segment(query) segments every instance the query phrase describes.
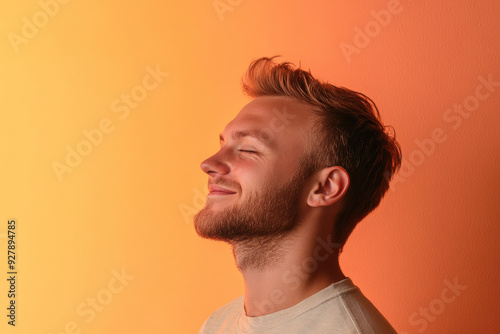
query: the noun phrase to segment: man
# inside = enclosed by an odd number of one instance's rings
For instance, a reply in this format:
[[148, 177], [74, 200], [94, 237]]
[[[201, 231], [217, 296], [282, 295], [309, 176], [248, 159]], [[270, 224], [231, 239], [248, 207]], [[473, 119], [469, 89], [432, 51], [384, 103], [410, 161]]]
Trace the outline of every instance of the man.
[[253, 98], [225, 128], [220, 135], [220, 151], [201, 163], [201, 169], [209, 175], [208, 185], [209, 191], [205, 206], [194, 218], [195, 229], [201, 237], [228, 242], [232, 245], [236, 264], [244, 277], [245, 294], [217, 310], [203, 323], [200, 333], [286, 333], [396, 333], [390, 324], [340, 269], [338, 257], [348, 237], [358, 222], [376, 207], [387, 190], [392, 176], [399, 168], [401, 161], [401, 149], [395, 138], [386, 133], [375, 104], [366, 95], [318, 81], [311, 74], [286, 62], [276, 64], [273, 58], [259, 58], [252, 62], [243, 81], [243, 91]]

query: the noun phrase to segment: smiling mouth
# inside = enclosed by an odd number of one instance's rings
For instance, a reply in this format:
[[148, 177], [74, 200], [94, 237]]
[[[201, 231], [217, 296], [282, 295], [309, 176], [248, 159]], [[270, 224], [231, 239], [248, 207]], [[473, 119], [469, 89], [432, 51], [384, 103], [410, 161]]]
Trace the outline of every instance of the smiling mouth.
[[225, 196], [228, 195], [232, 195], [236, 193], [223, 191], [215, 190], [214, 191], [210, 191], [208, 195], [210, 196], [215, 195], [221, 195]]
[[224, 196], [236, 194], [237, 193], [233, 191], [216, 185], [209, 185], [209, 194], [207, 195], [212, 196], [217, 195]]

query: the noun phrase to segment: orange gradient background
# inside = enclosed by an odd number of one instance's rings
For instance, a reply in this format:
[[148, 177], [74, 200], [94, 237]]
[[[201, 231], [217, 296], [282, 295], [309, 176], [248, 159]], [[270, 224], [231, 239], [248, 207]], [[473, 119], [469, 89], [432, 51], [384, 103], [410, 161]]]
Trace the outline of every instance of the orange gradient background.
[[[192, 226], [192, 214], [202, 205], [207, 179], [198, 165], [218, 149], [218, 134], [249, 100], [241, 92], [240, 79], [251, 60], [262, 56], [283, 55], [281, 59], [300, 64], [321, 79], [365, 93], [377, 103], [385, 123], [393, 125], [402, 148], [406, 166], [378, 208], [355, 229], [341, 256], [341, 266], [400, 333], [498, 333], [500, 329], [496, 316], [500, 313], [499, 270], [500, 200], [499, 164], [500, 86], [479, 89], [486, 98], [473, 100], [481, 77], [500, 82], [499, 54], [500, 6], [497, 1], [442, 1], [416, 0], [355, 2], [333, 1], [124, 1], [73, 0], [55, 7], [53, 0], [25, 0], [0, 4], [0, 134], [0, 223], [0, 273], [1, 333], [195, 333], [212, 311], [243, 293], [242, 281], [228, 245], [198, 238]], [[7, 220], [17, 220], [17, 326], [7, 326]], [[83, 132], [95, 129], [105, 120], [113, 128], [85, 152], [89, 153], [59, 180], [52, 164], [65, 162], [68, 147], [75, 149], [86, 138]], [[147, 93], [125, 116], [114, 103], [134, 91]], [[465, 286], [451, 302], [443, 302], [442, 295], [446, 280]], [[157, 81], [147, 81], [151, 90], [140, 90], [149, 68], [164, 73]], [[398, 11], [382, 24], [376, 22], [374, 13], [391, 9]], [[91, 318], [89, 301], [99, 296], [102, 303]], [[453, 106], [466, 104], [473, 110], [457, 115]], [[429, 144], [436, 128], [447, 139]], [[113, 274], [124, 270], [129, 279], [120, 284]], [[371, 28], [368, 42], [356, 35]], [[343, 46], [360, 46], [346, 57]], [[39, 26], [30, 31], [25, 25], [36, 21]], [[227, 7], [219, 14], [213, 3]], [[429, 317], [420, 314], [424, 309], [433, 310]]]

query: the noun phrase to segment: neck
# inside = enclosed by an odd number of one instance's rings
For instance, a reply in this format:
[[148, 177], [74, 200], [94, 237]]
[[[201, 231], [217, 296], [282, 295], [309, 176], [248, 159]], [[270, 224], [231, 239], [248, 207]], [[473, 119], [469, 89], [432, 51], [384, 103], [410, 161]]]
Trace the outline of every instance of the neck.
[[332, 284], [345, 278], [339, 266], [338, 257], [338, 249], [332, 240], [331, 236], [325, 237], [318, 231], [305, 231], [300, 229], [286, 235], [278, 237], [262, 237], [233, 243], [233, 251], [237, 265], [243, 276], [245, 288], [244, 304], [247, 316], [260, 316], [276, 312], [290, 307]]

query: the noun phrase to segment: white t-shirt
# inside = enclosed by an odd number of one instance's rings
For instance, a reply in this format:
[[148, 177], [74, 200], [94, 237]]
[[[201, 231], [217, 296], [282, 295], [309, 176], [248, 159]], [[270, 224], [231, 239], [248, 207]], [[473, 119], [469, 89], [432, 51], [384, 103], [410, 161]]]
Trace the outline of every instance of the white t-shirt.
[[346, 278], [329, 286], [291, 307], [274, 313], [256, 317], [249, 317], [245, 315], [243, 295], [215, 311], [205, 322], [200, 329], [199, 334], [251, 334], [256, 333], [261, 334], [297, 334], [312, 333], [317, 334], [354, 333], [395, 334], [396, 332], [384, 317], [353, 283], [350, 278]]

